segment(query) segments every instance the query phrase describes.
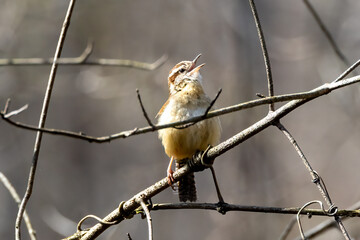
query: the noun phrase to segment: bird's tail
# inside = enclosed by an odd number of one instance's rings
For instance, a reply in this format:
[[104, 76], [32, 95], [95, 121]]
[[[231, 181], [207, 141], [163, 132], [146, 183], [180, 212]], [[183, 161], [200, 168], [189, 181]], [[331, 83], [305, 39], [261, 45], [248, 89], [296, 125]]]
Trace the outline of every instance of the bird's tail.
[[[182, 202], [190, 201], [191, 202], [195, 202], [197, 199], [196, 189], [195, 182], [195, 177], [193, 172], [191, 172], [183, 178], [178, 182], [178, 188], [179, 200]], [[182, 167], [186, 164], [186, 161], [176, 161], [176, 169], [178, 169]]]

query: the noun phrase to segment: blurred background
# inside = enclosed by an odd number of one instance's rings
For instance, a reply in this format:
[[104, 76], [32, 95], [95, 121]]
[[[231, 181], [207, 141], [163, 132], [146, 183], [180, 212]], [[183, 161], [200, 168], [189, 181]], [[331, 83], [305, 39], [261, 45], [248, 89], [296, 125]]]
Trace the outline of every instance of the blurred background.
[[[202, 70], [206, 92], [213, 98], [220, 87], [223, 91], [216, 104], [219, 108], [254, 99], [256, 93], [267, 94], [266, 76], [260, 45], [248, 1], [225, 0], [221, 1], [194, 1], [89, 0], [76, 2], [62, 57], [75, 57], [81, 55], [89, 40], [95, 41], [94, 50], [89, 59], [114, 58], [153, 62], [166, 53], [169, 59], [159, 68], [151, 72], [132, 68], [93, 66], [59, 66], [50, 105], [46, 126], [52, 128], [80, 131], [92, 136], [102, 136], [147, 125], [140, 108], [135, 90], [139, 89], [148, 114], [153, 119], [168, 97], [167, 78], [169, 70], [180, 60], [191, 60], [199, 53], [203, 54], [199, 61], [207, 64]], [[93, 214], [103, 217], [125, 200], [166, 176], [168, 159], [155, 132], [100, 144], [59, 136], [44, 134], [33, 194], [27, 209], [39, 239], [59, 239], [76, 232], [76, 222], [86, 215]], [[360, 200], [360, 192], [356, 186], [359, 181], [360, 127], [359, 86], [353, 85], [310, 102], [285, 117], [282, 121], [298, 142], [315, 170], [322, 176], [334, 202], [340, 208], [345, 208]], [[312, 200], [323, 200], [301, 160], [286, 138], [274, 127], [270, 127], [217, 159], [214, 165], [225, 201], [236, 204], [284, 207], [299, 207]], [[302, 1], [298, 0], [256, 0], [270, 56], [276, 94], [306, 91], [335, 79], [346, 67], [339, 59]], [[293, 216], [260, 213], [230, 212], [224, 216], [214, 211], [188, 210], [153, 211], [154, 239], [278, 239]], [[0, 0], [0, 58], [53, 57], [60, 31], [69, 1], [48, 0]], [[11, 111], [29, 103], [29, 109], [12, 119], [37, 126], [48, 77], [51, 66], [0, 66], [0, 109], [4, 107], [7, 97], [12, 99]], [[351, 63], [360, 58], [359, 0], [338, 1], [317, 0], [312, 2], [336, 41]], [[9, 179], [22, 197], [25, 191], [36, 133], [14, 127], [0, 120], [0, 169]], [[221, 116], [223, 131], [222, 140], [226, 140], [266, 115], [269, 107], [263, 106], [252, 109]], [[17, 206], [4, 187], [0, 185], [0, 239], [13, 239]], [[127, 239], [127, 232], [135, 239], [147, 239], [147, 221], [136, 216], [132, 219], [110, 228], [99, 239]], [[196, 173], [199, 202], [218, 202], [210, 171]], [[169, 188], [152, 199], [153, 203], [178, 202], [177, 195]], [[350, 219], [344, 223], [353, 238], [360, 238], [359, 219]], [[326, 218], [314, 217], [310, 219], [303, 218], [304, 230], [315, 226]], [[342, 239], [339, 231], [334, 229], [315, 239]], [[288, 238], [295, 238], [299, 233], [296, 225]], [[23, 239], [28, 239], [25, 224], [22, 223]]]

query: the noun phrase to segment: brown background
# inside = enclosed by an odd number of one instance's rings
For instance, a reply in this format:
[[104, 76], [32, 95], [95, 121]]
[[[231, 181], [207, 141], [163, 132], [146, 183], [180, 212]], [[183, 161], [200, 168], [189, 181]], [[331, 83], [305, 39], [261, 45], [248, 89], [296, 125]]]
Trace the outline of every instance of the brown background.
[[[167, 73], [180, 60], [191, 60], [199, 53], [203, 54], [199, 62], [207, 63], [202, 72], [207, 93], [214, 97], [219, 87], [223, 90], [216, 107], [223, 107], [256, 98], [255, 93], [267, 93], [266, 79], [262, 55], [248, 1], [195, 1], [87, 0], [76, 3], [70, 27], [63, 51], [63, 57], [74, 57], [80, 55], [90, 38], [95, 41], [95, 47], [91, 58], [121, 58], [152, 62], [164, 54], [170, 56], [165, 64], [152, 72], [126, 68], [94, 66], [59, 66], [46, 126], [54, 128], [85, 132], [90, 135], [101, 136], [147, 125], [138, 103], [135, 90], [139, 88], [149, 116], [153, 119], [167, 97]], [[76, 222], [88, 213], [103, 216], [115, 208], [120, 201], [128, 199], [141, 190], [165, 176], [168, 160], [155, 132], [101, 144], [91, 143], [66, 137], [45, 135], [43, 139], [34, 191], [27, 209], [40, 239], [58, 239], [75, 231], [75, 226], [62, 222], [61, 215]], [[333, 200], [342, 209], [358, 201], [360, 196], [357, 186], [359, 179], [359, 88], [355, 85], [337, 91], [304, 105], [282, 120], [295, 137], [313, 166], [324, 179]], [[304, 166], [287, 140], [276, 128], [271, 127], [220, 157], [215, 164], [220, 186], [227, 203], [286, 207], [301, 206], [311, 200], [322, 199]], [[337, 57], [302, 1], [258, 0], [257, 4], [271, 59], [276, 94], [306, 91], [336, 78], [346, 68]], [[224, 216], [212, 211], [176, 210], [152, 213], [155, 239], [277, 239], [292, 216], [256, 213], [230, 212]], [[0, 0], [0, 58], [53, 56], [68, 1], [48, 0]], [[2, 109], [7, 98], [12, 98], [12, 110], [29, 103], [29, 109], [13, 119], [37, 126], [50, 66], [36, 66], [16, 67], [0, 67], [0, 105]], [[359, 13], [360, 2], [355, 0], [341, 1], [317, 0], [314, 5], [350, 62], [356, 61], [360, 54]], [[22, 197], [25, 190], [35, 137], [35, 133], [15, 128], [0, 120], [0, 169], [12, 182]], [[221, 116], [223, 141], [265, 116], [267, 106]], [[0, 239], [13, 239], [17, 207], [5, 189], [0, 186]], [[135, 240], [147, 238], [147, 222], [137, 217], [110, 229], [100, 239], [125, 239], [128, 231]], [[217, 202], [209, 170], [196, 175], [199, 202]], [[153, 198], [153, 202], [177, 202], [177, 196], [169, 189]], [[344, 223], [353, 237], [359, 237], [359, 221], [354, 219]], [[308, 229], [325, 219], [315, 217], [310, 220], [304, 219], [303, 228]], [[337, 239], [341, 236], [336, 229], [317, 239]], [[296, 225], [291, 237], [298, 236]], [[23, 230], [23, 238], [28, 239], [27, 234]]]

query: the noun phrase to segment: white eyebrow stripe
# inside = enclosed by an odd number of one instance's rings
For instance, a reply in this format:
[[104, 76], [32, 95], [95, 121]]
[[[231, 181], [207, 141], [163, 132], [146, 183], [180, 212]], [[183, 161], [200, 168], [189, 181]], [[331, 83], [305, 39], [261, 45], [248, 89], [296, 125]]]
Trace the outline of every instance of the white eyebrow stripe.
[[171, 73], [170, 72], [169, 77], [173, 76], [174, 74], [182, 68], [184, 67], [182, 66], [179, 67], [174, 69], [173, 69]]

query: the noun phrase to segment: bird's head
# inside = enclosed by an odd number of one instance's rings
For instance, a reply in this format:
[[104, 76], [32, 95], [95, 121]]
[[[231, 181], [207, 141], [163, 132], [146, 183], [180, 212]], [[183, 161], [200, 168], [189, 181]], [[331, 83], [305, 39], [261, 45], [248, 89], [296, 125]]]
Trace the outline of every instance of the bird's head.
[[200, 72], [199, 73], [200, 68], [204, 66], [206, 64], [202, 64], [198, 66], [195, 65], [197, 61], [201, 55], [200, 53], [193, 61], [183, 61], [177, 64], [173, 67], [169, 73], [168, 82], [169, 89], [170, 95], [174, 94], [177, 92], [182, 90], [187, 84], [191, 82], [195, 84], [200, 84], [198, 85], [202, 87], [202, 78]]

